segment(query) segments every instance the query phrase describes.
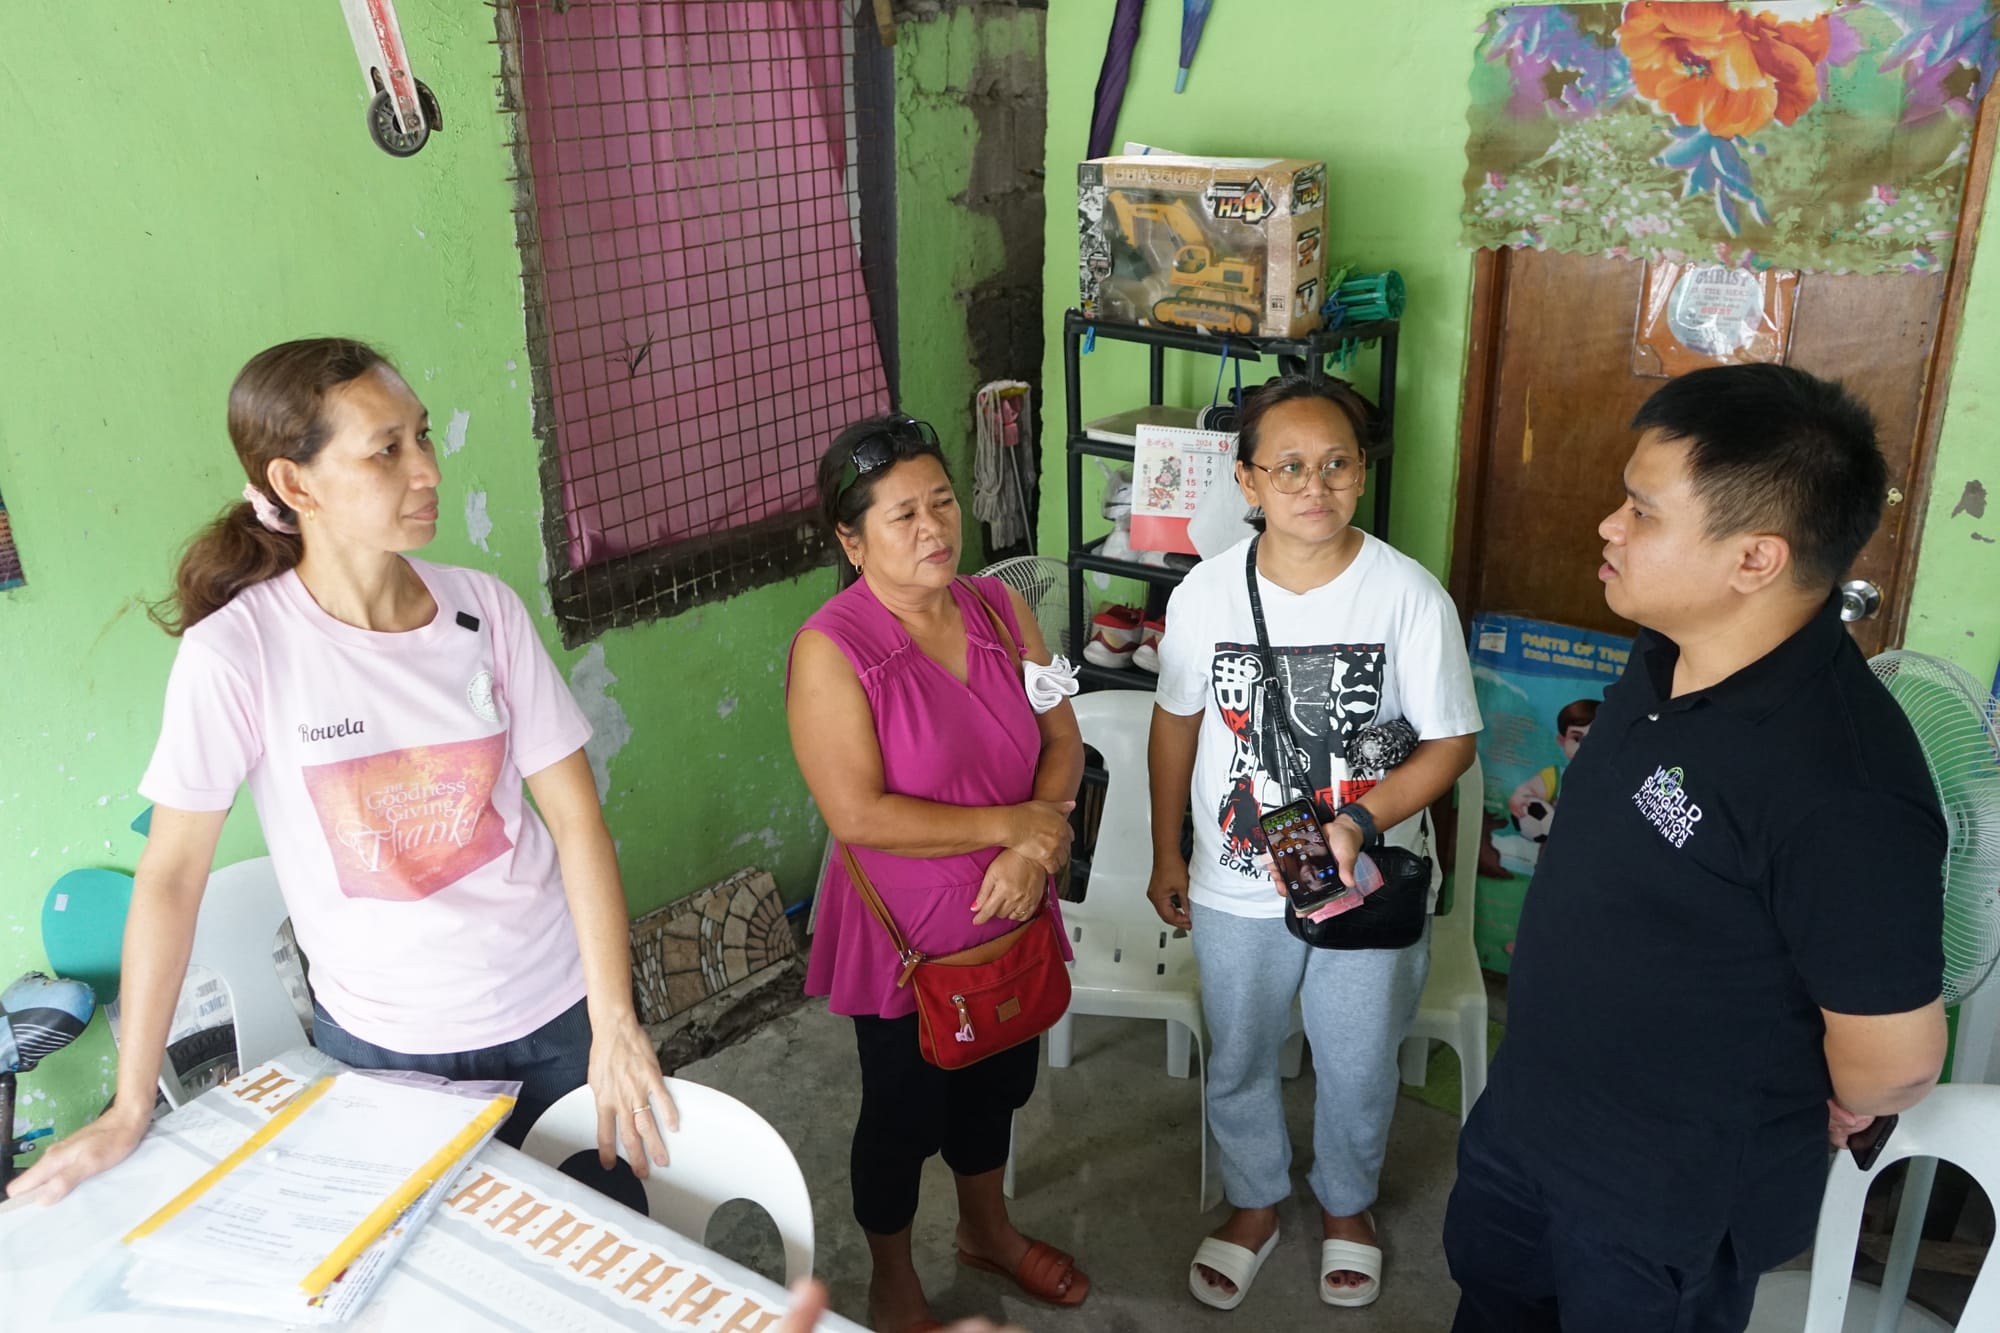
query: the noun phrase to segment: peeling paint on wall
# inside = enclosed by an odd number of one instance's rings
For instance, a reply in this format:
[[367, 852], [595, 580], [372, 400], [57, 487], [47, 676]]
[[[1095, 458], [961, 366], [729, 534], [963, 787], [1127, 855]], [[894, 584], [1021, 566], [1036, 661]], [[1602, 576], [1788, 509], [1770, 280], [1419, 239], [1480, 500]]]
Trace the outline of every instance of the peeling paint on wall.
[[1961, 514], [1970, 514], [1974, 519], [1984, 518], [1987, 500], [1987, 493], [1981, 481], [1977, 479], [1967, 480], [1956, 506], [1950, 511], [1950, 517], [1955, 518]]
[[606, 665], [604, 646], [601, 641], [593, 643], [573, 667], [570, 676], [571, 693], [592, 727], [593, 735], [584, 748], [595, 782], [600, 803], [607, 799], [610, 791], [609, 764], [631, 740], [633, 733], [625, 710], [608, 691], [619, 680]]
[[470, 491], [465, 498], [465, 514], [469, 541], [481, 550], [490, 553], [488, 539], [494, 527], [488, 513], [486, 491]]
[[457, 409], [453, 412], [445, 433], [443, 452], [447, 457], [456, 453], [465, 446], [467, 429], [469, 425], [470, 410]]
[[[906, 24], [895, 51], [897, 229], [905, 237], [923, 237], [922, 244], [898, 247], [897, 280], [902, 291], [956, 293], [955, 299], [908, 303], [899, 312], [900, 400], [969, 447], [954, 458], [969, 476], [975, 392], [980, 382], [1018, 378], [1039, 386], [1044, 358], [1043, 273], [1045, 259], [1044, 142], [1047, 96], [1043, 56], [1045, 13], [1039, 9], [984, 0], [930, 8]], [[968, 505], [964, 511], [966, 551], [977, 557], [984, 536]]]
[[755, 832], [747, 832], [736, 837], [731, 844], [733, 848], [747, 845], [753, 842], [760, 843], [765, 850], [774, 852], [782, 849], [783, 839], [772, 826], [767, 826]]
[[737, 709], [739, 702], [735, 696], [731, 695], [723, 698], [719, 703], [717, 709], [718, 718], [726, 719]]

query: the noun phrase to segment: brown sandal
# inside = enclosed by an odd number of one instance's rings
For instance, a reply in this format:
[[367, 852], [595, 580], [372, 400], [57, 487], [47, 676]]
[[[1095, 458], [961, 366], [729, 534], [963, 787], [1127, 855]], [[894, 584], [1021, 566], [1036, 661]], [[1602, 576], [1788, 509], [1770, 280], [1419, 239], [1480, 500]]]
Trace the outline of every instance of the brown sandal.
[[1043, 1241], [1033, 1240], [1018, 1266], [1011, 1272], [990, 1261], [959, 1250], [957, 1256], [961, 1265], [1009, 1278], [1031, 1297], [1059, 1307], [1073, 1307], [1082, 1304], [1088, 1293], [1087, 1278], [1081, 1290], [1077, 1290], [1077, 1279], [1086, 1277], [1077, 1268], [1072, 1256]]

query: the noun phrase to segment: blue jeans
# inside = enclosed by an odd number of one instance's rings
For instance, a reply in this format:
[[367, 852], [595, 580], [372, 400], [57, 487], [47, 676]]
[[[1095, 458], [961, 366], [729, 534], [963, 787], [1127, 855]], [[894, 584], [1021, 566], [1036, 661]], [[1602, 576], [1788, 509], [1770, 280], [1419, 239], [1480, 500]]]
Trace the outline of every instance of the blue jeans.
[[434, 1054], [404, 1054], [364, 1041], [343, 1030], [315, 1000], [314, 1044], [328, 1056], [353, 1068], [419, 1071], [454, 1080], [508, 1080], [522, 1083], [516, 1106], [496, 1136], [511, 1146], [518, 1147], [536, 1120], [559, 1098], [586, 1084], [592, 1033], [585, 1001], [581, 1000], [540, 1028], [516, 1040], [472, 1051]]

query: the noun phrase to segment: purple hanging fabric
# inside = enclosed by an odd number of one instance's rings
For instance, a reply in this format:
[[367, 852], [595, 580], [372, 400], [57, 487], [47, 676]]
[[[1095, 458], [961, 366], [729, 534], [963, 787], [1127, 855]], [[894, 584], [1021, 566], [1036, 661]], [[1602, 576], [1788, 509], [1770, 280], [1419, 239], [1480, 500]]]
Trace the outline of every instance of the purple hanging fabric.
[[1096, 89], [1087, 156], [1092, 159], [1109, 155], [1138, 37], [1145, 0], [1118, 0]]

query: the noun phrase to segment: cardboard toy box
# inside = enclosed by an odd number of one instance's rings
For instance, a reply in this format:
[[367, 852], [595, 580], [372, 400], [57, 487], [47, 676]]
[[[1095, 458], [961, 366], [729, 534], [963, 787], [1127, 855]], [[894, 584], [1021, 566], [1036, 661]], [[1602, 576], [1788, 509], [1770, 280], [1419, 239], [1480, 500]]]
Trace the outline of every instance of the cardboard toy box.
[[1485, 725], [1476, 744], [1484, 776], [1484, 826], [1480, 847], [1473, 936], [1482, 967], [1508, 973], [1521, 909], [1556, 813], [1568, 764], [1587, 736], [1606, 688], [1622, 675], [1632, 643], [1623, 637], [1513, 616], [1486, 614], [1473, 619], [1471, 655], [1476, 696]]
[[1268, 158], [1208, 158], [1149, 155], [1095, 159], [1080, 164], [1078, 174], [1081, 308], [1085, 316], [1145, 324], [1190, 327], [1220, 335], [1301, 336], [1318, 328], [1324, 295], [1326, 174], [1323, 162]]

